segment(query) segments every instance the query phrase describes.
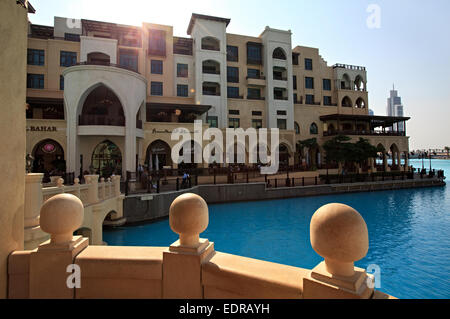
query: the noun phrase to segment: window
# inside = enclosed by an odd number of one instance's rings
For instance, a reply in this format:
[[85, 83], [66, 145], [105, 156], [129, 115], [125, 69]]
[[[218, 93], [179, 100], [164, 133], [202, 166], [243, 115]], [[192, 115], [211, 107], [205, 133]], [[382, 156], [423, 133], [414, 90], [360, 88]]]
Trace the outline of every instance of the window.
[[154, 74], [163, 74], [163, 62], [159, 60], [151, 60], [151, 73]]
[[262, 65], [262, 44], [249, 42], [248, 44], [247, 42], [247, 64]]
[[305, 77], [305, 88], [308, 89], [314, 89], [314, 78], [310, 77]]
[[263, 128], [262, 127], [262, 120], [260, 119], [252, 119], [252, 128], [257, 129]]
[[27, 64], [30, 65], [44, 65], [45, 61], [45, 52], [44, 50], [28, 49], [27, 52]]
[[239, 88], [237, 87], [227, 87], [227, 97], [230, 98], [239, 98]]
[[277, 119], [277, 128], [281, 130], [286, 130], [287, 128], [287, 120], [285, 119]]
[[332, 104], [331, 96], [324, 96], [324, 105], [329, 106]]
[[283, 110], [284, 111], [279, 111], [281, 110], [277, 111], [277, 115], [281, 115], [286, 116], [287, 114], [287, 112]]
[[238, 110], [229, 110], [229, 115], [239, 115], [240, 113], [240, 111]]
[[188, 97], [188, 85], [184, 85], [178, 84], [177, 87], [177, 96], [182, 97]]
[[240, 119], [236, 118], [229, 118], [229, 128], [239, 128], [240, 126]]
[[314, 95], [306, 95], [306, 99], [305, 103], [308, 104], [314, 104]]
[[216, 116], [208, 116], [207, 118], [207, 122], [211, 128], [217, 128], [218, 126], [218, 117]]
[[235, 67], [227, 67], [227, 81], [231, 83], [239, 83], [239, 68]]
[[177, 64], [177, 77], [188, 77], [188, 64]]
[[313, 135], [317, 135], [318, 133], [318, 128], [316, 124], [314, 123], [312, 123], [310, 127], [310, 134]]
[[44, 75], [40, 74], [27, 74], [27, 88], [40, 89], [44, 89]]
[[60, 66], [67, 67], [69, 67], [75, 65], [77, 62], [77, 53], [75, 52], [60, 51]]
[[261, 93], [260, 89], [252, 88], [248, 88], [247, 97], [247, 99], [260, 99], [261, 97]]
[[120, 53], [119, 59], [119, 65], [127, 69], [137, 72], [138, 70], [138, 55], [137, 51], [127, 50], [120, 50], [119, 55]]
[[273, 57], [274, 59], [287, 60], [286, 55], [283, 49], [279, 48], [276, 48], [273, 52]]
[[301, 54], [297, 53], [292, 53], [292, 57], [293, 65], [299, 65], [299, 55]]
[[220, 86], [218, 83], [212, 82], [204, 82], [202, 88], [203, 89], [202, 91], [203, 95], [215, 96], [219, 96], [221, 95], [220, 90]]
[[64, 79], [63, 75], [60, 75], [60, 90], [64, 90]]
[[252, 116], [262, 116], [262, 112], [260, 111], [252, 111]]
[[289, 98], [285, 97], [285, 95], [286, 89], [280, 88], [274, 88], [274, 99], [277, 100], [286, 100]]
[[79, 34], [65, 33], [64, 36], [64, 40], [68, 41], [79, 42], [80, 42], [80, 36]]
[[295, 92], [293, 95], [293, 99], [294, 103], [297, 103], [298, 99], [298, 96]]
[[294, 124], [295, 134], [299, 135], [300, 133], [300, 127], [298, 123], [296, 122], [294, 122]]
[[201, 49], [204, 50], [220, 51], [220, 42], [218, 39], [211, 37], [203, 37], [201, 41]]
[[151, 82], [151, 95], [162, 96], [163, 94], [163, 83], [161, 82]]
[[331, 80], [329, 79], [323, 79], [323, 90], [327, 90], [330, 91], [331, 89]]
[[260, 70], [256, 69], [248, 69], [247, 72], [248, 79], [249, 78], [259, 79], [260, 77]]
[[234, 46], [227, 46], [227, 61], [236, 62], [238, 62], [238, 47]]
[[166, 35], [165, 31], [161, 30], [149, 30], [149, 44], [148, 53], [149, 55], [162, 56], [166, 56]]
[[174, 37], [173, 40], [173, 53], [175, 54], [188, 55], [192, 56], [193, 54], [193, 39], [184, 38], [180, 38]]
[[293, 79], [293, 89], [296, 90], [297, 90], [297, 78], [294, 74]]
[[305, 59], [305, 70], [313, 70], [313, 64], [312, 59], [306, 58]]

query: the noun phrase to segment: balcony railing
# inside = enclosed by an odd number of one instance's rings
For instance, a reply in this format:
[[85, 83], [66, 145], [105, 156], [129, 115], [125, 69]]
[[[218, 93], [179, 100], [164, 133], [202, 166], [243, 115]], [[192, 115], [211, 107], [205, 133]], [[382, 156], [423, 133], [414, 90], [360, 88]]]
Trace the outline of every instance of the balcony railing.
[[358, 66], [343, 64], [335, 64], [334, 66], [333, 64], [333, 69], [338, 68], [343, 68], [347, 69], [352, 70], [366, 71], [366, 68], [362, 66]]
[[105, 66], [109, 66], [123, 69], [134, 72], [140, 74], [137, 70], [129, 68], [128, 67], [117, 64], [114, 64], [109, 62], [91, 61], [87, 61], [83, 62], [80, 62], [75, 64], [75, 66], [84, 65], [92, 65]]
[[288, 99], [288, 97], [276, 97], [275, 95], [274, 99], [277, 100], [283, 100], [287, 101]]
[[123, 117], [114, 117], [98, 115], [80, 115], [79, 118], [79, 125], [85, 126], [83, 125], [103, 126], [125, 126], [125, 118]]
[[266, 77], [264, 76], [248, 76], [247, 75], [246, 80], [251, 79], [262, 80], [266, 80]]
[[220, 74], [220, 70], [213, 69], [203, 68], [203, 70], [202, 70], [204, 74], [213, 74], [218, 75]]
[[273, 79], [276, 80], [283, 81], [287, 81], [287, 77], [273, 76]]
[[360, 136], [358, 135], [365, 136], [406, 136], [406, 132], [392, 132], [372, 131], [364, 131], [346, 130], [342, 130], [340, 131], [333, 131], [325, 132], [324, 131], [323, 136], [327, 136], [348, 135], [355, 135]]
[[265, 97], [257, 96], [247, 96], [247, 99], [250, 100], [265, 100]]
[[220, 92], [213, 92], [203, 91], [203, 95], [214, 96], [220, 96]]

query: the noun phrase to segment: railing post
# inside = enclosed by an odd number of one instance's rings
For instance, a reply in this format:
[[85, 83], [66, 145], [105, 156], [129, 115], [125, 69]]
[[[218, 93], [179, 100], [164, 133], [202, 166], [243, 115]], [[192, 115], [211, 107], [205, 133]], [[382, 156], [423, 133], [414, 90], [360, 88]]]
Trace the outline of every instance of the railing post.
[[39, 215], [43, 200], [42, 187], [42, 181], [44, 174], [40, 173], [36, 173], [34, 174], [27, 174], [25, 177], [25, 181], [24, 220], [24, 228], [30, 228], [35, 227], [39, 225]]
[[214, 185], [216, 185], [216, 168], [214, 168]]
[[305, 177], [302, 177], [302, 185], [304, 188], [305, 184]]
[[100, 180], [100, 192], [101, 190], [100, 197], [101, 195], [101, 200], [105, 200], [105, 194], [106, 196], [105, 187], [105, 179], [103, 176]]
[[318, 185], [318, 179], [316, 175], [315, 178], [315, 185]]
[[158, 177], [157, 182], [157, 192], [159, 195], [160, 191], [160, 180]]
[[40, 212], [40, 223], [42, 230], [51, 235], [51, 239], [39, 246], [37, 250], [31, 252], [29, 267], [29, 295], [31, 299], [72, 299], [76, 296], [74, 288], [67, 285], [68, 277], [68, 266], [74, 264], [75, 257], [84, 249], [88, 246], [88, 239], [81, 236], [73, 236], [73, 232], [82, 226], [84, 211], [83, 204], [80, 199], [73, 195], [69, 194], [61, 194], [53, 197], [46, 201], [43, 205]]
[[357, 211], [347, 205], [339, 204], [330, 204], [320, 208], [312, 217], [310, 227], [310, 237], [312, 248], [325, 259], [303, 278], [303, 298], [308, 299], [370, 299], [374, 293], [373, 276], [367, 274], [364, 269], [354, 267], [354, 262], [365, 257], [369, 247], [368, 230], [365, 221]]
[[168, 248], [163, 254], [162, 272], [163, 276], [162, 285], [163, 283], [162, 294], [164, 299], [200, 299], [204, 298], [204, 293], [202, 283], [202, 265], [214, 252], [214, 244], [207, 239], [201, 239], [199, 235], [206, 230], [209, 220], [208, 207], [206, 203], [200, 196], [193, 194], [183, 194], [174, 200], [170, 207], [169, 216], [169, 221], [171, 229], [179, 235], [179, 239]]
[[89, 204], [93, 204], [98, 202], [99, 201], [98, 192], [98, 185], [99, 175], [86, 175], [85, 177], [86, 183], [89, 186], [88, 191], [88, 200]]
[[278, 187], [277, 182], [277, 178], [275, 178], [275, 188], [277, 188]]
[[179, 179], [177, 176], [176, 181], [176, 190], [179, 191]]
[[114, 197], [120, 196], [121, 194], [120, 188], [120, 184], [121, 176], [119, 175], [115, 175], [111, 177], [111, 178], [113, 182], [114, 193]]

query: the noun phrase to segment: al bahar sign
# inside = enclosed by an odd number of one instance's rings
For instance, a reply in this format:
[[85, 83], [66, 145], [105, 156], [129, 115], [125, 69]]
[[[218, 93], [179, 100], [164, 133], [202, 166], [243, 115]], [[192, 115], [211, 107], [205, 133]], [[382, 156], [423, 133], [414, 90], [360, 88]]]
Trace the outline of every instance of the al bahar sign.
[[57, 130], [58, 129], [54, 126], [30, 126], [26, 128], [27, 133], [28, 131], [35, 132], [56, 132]]

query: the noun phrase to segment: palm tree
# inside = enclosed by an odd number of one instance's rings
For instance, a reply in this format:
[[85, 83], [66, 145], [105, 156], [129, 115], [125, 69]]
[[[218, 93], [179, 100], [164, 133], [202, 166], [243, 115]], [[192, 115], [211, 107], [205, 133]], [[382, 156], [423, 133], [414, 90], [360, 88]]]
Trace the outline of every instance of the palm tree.
[[349, 159], [348, 154], [351, 147], [351, 143], [344, 143], [351, 140], [351, 138], [347, 136], [342, 135], [338, 135], [333, 138], [327, 141], [322, 145], [326, 153], [326, 157], [327, 166], [330, 161], [334, 161], [338, 163], [339, 167], [338, 171], [340, 173], [342, 169], [342, 165], [345, 161]]
[[298, 141], [297, 143], [297, 147], [300, 151], [301, 149], [301, 154], [303, 154], [303, 150], [306, 148], [308, 151], [309, 152], [310, 150], [315, 148], [318, 147], [317, 139], [316, 138], [312, 138], [302, 141]]
[[450, 158], [450, 154], [449, 156], [450, 151], [450, 147], [448, 145], [447, 147], [446, 145], [445, 150], [447, 153], [447, 159]]

